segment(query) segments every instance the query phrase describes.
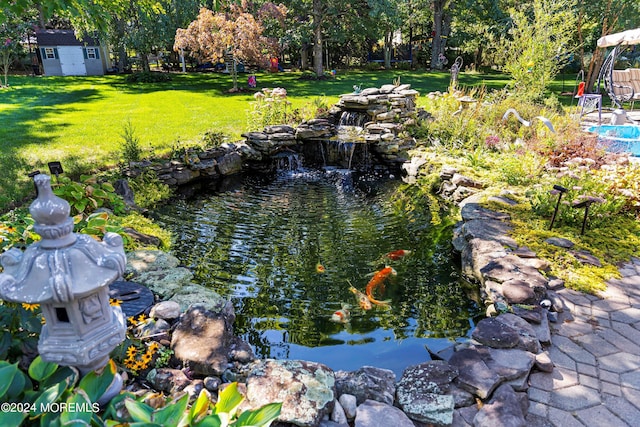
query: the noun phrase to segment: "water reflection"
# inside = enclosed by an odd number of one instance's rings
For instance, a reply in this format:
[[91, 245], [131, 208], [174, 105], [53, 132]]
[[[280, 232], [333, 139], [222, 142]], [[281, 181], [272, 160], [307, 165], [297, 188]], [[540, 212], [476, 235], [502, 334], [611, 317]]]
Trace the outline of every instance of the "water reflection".
[[[158, 215], [158, 220], [175, 233], [174, 254], [195, 273], [196, 280], [232, 300], [237, 312], [236, 331], [251, 344], [259, 357], [300, 358], [322, 362], [335, 369], [349, 369], [367, 364], [394, 369], [429, 359], [424, 344], [436, 349], [457, 338], [468, 335], [476, 308], [466, 295], [456, 268], [450, 261], [450, 228], [447, 224], [431, 225], [426, 199], [414, 198], [411, 204], [396, 195], [398, 182], [374, 180], [369, 177], [351, 177], [350, 172], [335, 171], [297, 172], [271, 180], [248, 175], [241, 186], [229, 191], [212, 193], [165, 207]], [[399, 274], [386, 282], [385, 300], [391, 299], [391, 307], [362, 311], [349, 290], [349, 282], [363, 292], [372, 272], [381, 267], [380, 256], [396, 249], [411, 249], [411, 255], [392, 264]], [[346, 324], [330, 322], [331, 314], [346, 303], [351, 305], [351, 321]], [[318, 262], [326, 268], [323, 274], [316, 271]]]

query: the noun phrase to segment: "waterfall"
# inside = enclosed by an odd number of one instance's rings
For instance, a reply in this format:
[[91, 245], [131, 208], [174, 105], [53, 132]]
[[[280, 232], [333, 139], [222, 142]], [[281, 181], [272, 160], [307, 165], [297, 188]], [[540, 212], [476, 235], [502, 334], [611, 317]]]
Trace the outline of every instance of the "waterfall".
[[370, 117], [368, 113], [360, 111], [348, 111], [344, 110], [342, 114], [339, 121], [338, 126], [353, 126], [362, 128], [369, 121]]
[[285, 171], [289, 172], [297, 170], [302, 167], [303, 163], [303, 157], [298, 153], [288, 152], [286, 153], [279, 153], [273, 158], [277, 171]]

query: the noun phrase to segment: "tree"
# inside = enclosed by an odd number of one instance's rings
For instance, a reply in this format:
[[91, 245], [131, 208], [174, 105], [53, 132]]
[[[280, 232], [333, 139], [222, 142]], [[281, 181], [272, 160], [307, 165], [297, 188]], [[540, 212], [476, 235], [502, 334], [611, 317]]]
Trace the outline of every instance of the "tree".
[[216, 63], [228, 57], [233, 58], [234, 65], [231, 70], [233, 78], [233, 91], [238, 90], [235, 62], [237, 59], [267, 67], [270, 59], [276, 49], [272, 42], [263, 36], [263, 26], [250, 14], [243, 11], [238, 5], [233, 5], [230, 12], [215, 12], [206, 8], [202, 8], [196, 20], [191, 23], [186, 29], [177, 29], [174, 46], [174, 50], [178, 51], [182, 49], [189, 50], [191, 54], [201, 60]]
[[401, 13], [398, 3], [394, 0], [368, 0], [370, 10], [370, 14], [374, 21], [378, 23], [378, 28], [382, 30], [384, 42], [384, 65], [388, 70], [391, 66], [392, 41], [394, 32], [400, 28], [405, 20]]
[[103, 0], [96, 2], [92, 0], [0, 0], [0, 10], [8, 11], [10, 14], [0, 14], [0, 23], [5, 22], [10, 19], [11, 14], [17, 16], [21, 17], [30, 15], [33, 10], [37, 10], [39, 14], [39, 19], [41, 28], [55, 14], [71, 20], [76, 30], [84, 31], [91, 30], [89, 31], [97, 30], [103, 33], [106, 32], [111, 16], [115, 6], [113, 5], [119, 0]]
[[0, 25], [0, 64], [3, 74], [3, 82], [0, 86], [0, 88], [9, 86], [8, 79], [8, 75], [12, 64], [17, 58], [24, 54], [24, 50], [20, 42], [24, 39], [30, 27], [27, 22], [19, 18], [10, 11], [5, 9], [2, 14], [5, 20]]
[[596, 47], [596, 39], [619, 31], [638, 27], [640, 14], [640, 3], [636, 0], [613, 0], [599, 1], [579, 0], [579, 15], [577, 33], [580, 43], [579, 57], [582, 69], [584, 69], [585, 56], [584, 51], [585, 47], [592, 49], [592, 55], [585, 78], [586, 87], [591, 89], [595, 85], [604, 57], [605, 50]]
[[530, 100], [537, 100], [542, 99], [546, 86], [568, 61], [568, 55], [573, 49], [572, 44], [576, 21], [575, 6], [575, 0], [533, 0], [532, 4], [524, 5], [518, 9], [513, 8], [509, 11], [512, 19], [512, 26], [509, 32], [509, 37], [504, 40], [504, 70], [511, 74], [517, 95]]
[[452, 17], [451, 12], [455, 4], [455, 0], [432, 0], [431, 4], [433, 15], [432, 45], [431, 60], [431, 68], [441, 70], [445, 64], [445, 60], [444, 53], [446, 45], [446, 41], [451, 31], [451, 23]]
[[461, 48], [461, 51], [471, 57], [468, 63], [475, 71], [483, 65], [487, 64], [496, 54], [499, 50], [500, 41], [503, 35], [504, 29], [510, 20], [509, 16], [501, 7], [500, 3], [492, 0], [459, 0], [457, 12], [452, 23], [452, 32], [454, 36], [449, 42]]

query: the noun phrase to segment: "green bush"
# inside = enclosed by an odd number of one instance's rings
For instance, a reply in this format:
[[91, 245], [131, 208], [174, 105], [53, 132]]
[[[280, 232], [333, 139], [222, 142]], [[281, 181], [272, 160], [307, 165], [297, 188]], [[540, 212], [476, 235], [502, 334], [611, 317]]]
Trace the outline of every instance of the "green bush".
[[130, 74], [125, 77], [125, 82], [130, 83], [154, 83], [171, 82], [172, 78], [171, 74], [167, 73], [155, 72], [139, 72]]
[[116, 372], [115, 364], [111, 361], [100, 373], [91, 372], [80, 379], [77, 370], [67, 367], [60, 367], [56, 364], [44, 361], [38, 355], [29, 366], [27, 374], [20, 369], [16, 363], [12, 364], [4, 360], [0, 361], [0, 400], [9, 410], [0, 412], [0, 426], [38, 426], [81, 425], [104, 425], [98, 414], [99, 407], [96, 402], [105, 392], [114, 379]]
[[8, 212], [0, 217], [0, 253], [13, 247], [24, 249], [35, 241], [39, 240], [39, 236], [33, 231], [34, 221], [29, 212], [28, 208], [22, 207]]
[[114, 188], [109, 182], [98, 182], [97, 176], [89, 176], [83, 175], [79, 178], [81, 182], [76, 182], [67, 177], [60, 177], [60, 184], [55, 185], [53, 190], [56, 195], [66, 200], [71, 205], [71, 215], [74, 216], [80, 214], [87, 216], [97, 209], [102, 207], [110, 209], [116, 214], [123, 214], [126, 212], [125, 205], [121, 197], [116, 193]]
[[[268, 427], [280, 415], [282, 403], [272, 403], [255, 410], [240, 412], [238, 408], [245, 398], [237, 389], [237, 383], [229, 383], [220, 393], [216, 403], [212, 404], [207, 391], [203, 389], [189, 410], [188, 407], [189, 396], [186, 394], [172, 399], [168, 399], [162, 407], [155, 409], [142, 401], [143, 398], [136, 399], [130, 394], [119, 399], [112, 400], [112, 405], [105, 414], [121, 422], [127, 422], [133, 425], [142, 425], [152, 427], [168, 426], [237, 427], [249, 426], [256, 427]], [[124, 402], [128, 415], [127, 417], [119, 416], [116, 406], [120, 402]]]
[[123, 129], [121, 135], [122, 138], [121, 149], [123, 161], [127, 164], [131, 162], [139, 162], [142, 158], [143, 150], [141, 147], [139, 137], [135, 133], [135, 129], [130, 120], [127, 120], [123, 126]]
[[266, 88], [259, 92], [255, 92], [254, 97], [255, 101], [251, 103], [251, 107], [248, 113], [248, 131], [261, 131], [264, 127], [272, 125], [292, 124], [291, 105], [287, 98], [287, 93], [285, 89], [281, 88], [276, 88], [272, 89]]
[[134, 194], [134, 200], [136, 205], [143, 209], [152, 209], [158, 206], [161, 202], [165, 201], [171, 197], [173, 193], [171, 188], [160, 180], [154, 172], [150, 170], [146, 170], [139, 175], [129, 180], [130, 186]]

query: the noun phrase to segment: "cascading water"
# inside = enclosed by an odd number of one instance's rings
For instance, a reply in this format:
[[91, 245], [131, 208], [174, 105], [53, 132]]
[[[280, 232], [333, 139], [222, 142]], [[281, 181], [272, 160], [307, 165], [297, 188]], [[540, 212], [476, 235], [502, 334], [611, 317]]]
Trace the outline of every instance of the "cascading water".
[[303, 158], [301, 154], [292, 152], [281, 152], [273, 157], [277, 171], [293, 171], [297, 170], [303, 166]]
[[349, 111], [345, 110], [341, 115], [338, 126], [351, 126], [363, 128], [368, 121], [370, 121], [370, 117], [368, 113], [360, 111]]

